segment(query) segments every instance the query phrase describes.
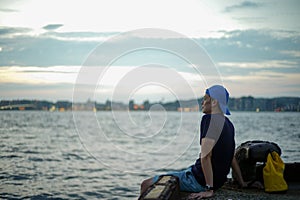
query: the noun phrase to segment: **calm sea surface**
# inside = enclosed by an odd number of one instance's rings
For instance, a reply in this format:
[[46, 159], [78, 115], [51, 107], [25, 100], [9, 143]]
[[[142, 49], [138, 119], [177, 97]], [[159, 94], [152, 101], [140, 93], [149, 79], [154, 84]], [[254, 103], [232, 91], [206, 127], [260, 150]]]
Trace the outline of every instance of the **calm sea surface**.
[[[58, 199], [137, 199], [139, 192], [139, 184], [145, 178], [171, 170], [181, 169], [193, 164], [199, 153], [199, 121], [201, 117], [201, 113], [157, 112], [78, 112], [12, 112], [1, 111], [0, 116], [0, 174], [0, 198]], [[282, 157], [285, 162], [300, 162], [300, 113], [263, 113], [233, 112], [230, 118], [236, 127], [236, 145], [249, 140], [266, 140], [276, 142], [282, 149]]]

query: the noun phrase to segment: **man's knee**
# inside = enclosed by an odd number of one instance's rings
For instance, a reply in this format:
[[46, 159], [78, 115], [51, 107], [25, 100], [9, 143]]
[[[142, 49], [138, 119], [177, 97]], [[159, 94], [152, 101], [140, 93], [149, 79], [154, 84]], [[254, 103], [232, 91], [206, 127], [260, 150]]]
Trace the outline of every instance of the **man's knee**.
[[141, 184], [141, 193], [145, 192], [147, 188], [151, 186], [153, 182], [153, 178], [151, 178], [144, 180]]

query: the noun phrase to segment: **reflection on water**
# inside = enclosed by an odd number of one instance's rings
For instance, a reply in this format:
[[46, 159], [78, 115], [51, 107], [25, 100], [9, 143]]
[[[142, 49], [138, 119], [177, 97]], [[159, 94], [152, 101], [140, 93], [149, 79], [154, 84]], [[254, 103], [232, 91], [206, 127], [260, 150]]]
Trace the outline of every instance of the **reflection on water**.
[[[0, 188], [0, 196], [4, 198], [36, 198], [89, 199], [93, 198], [104, 199], [137, 199], [140, 181], [159, 172], [180, 169], [192, 165], [199, 154], [199, 134], [198, 125], [201, 115], [200, 113], [159, 112], [135, 112], [131, 113], [123, 112], [100, 112], [96, 113], [78, 112], [73, 116], [71, 112], [60, 113], [56, 112], [26, 112], [0, 112], [1, 123], [0, 128], [1, 183]], [[300, 161], [300, 140], [299, 121], [300, 113], [257, 113], [235, 112], [230, 117], [236, 128], [236, 144], [249, 140], [259, 139], [277, 142], [283, 151], [282, 158], [286, 162]]]

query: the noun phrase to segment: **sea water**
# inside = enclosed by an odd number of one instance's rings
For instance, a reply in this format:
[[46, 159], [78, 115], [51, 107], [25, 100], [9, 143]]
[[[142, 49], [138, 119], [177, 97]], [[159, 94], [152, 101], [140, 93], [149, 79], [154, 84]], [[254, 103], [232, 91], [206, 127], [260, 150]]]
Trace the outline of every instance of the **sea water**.
[[[199, 124], [202, 114], [195, 112], [188, 113], [155, 111], [149, 112], [128, 112], [124, 111], [106, 112], [78, 112], [2, 111], [0, 115], [0, 180], [0, 198], [17, 199], [25, 198], [34, 199], [137, 199], [141, 181], [151, 176], [173, 170], [181, 169], [189, 166], [194, 163], [200, 152], [199, 139]], [[250, 112], [233, 112], [230, 118], [235, 125], [236, 133], [236, 146], [248, 140], [265, 140], [277, 143], [282, 148], [282, 159], [286, 162], [300, 162], [300, 113]]]

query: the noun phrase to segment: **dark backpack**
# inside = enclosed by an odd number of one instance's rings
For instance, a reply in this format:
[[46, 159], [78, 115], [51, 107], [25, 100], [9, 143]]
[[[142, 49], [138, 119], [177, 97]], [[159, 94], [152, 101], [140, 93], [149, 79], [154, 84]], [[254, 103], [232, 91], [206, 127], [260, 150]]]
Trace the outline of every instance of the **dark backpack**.
[[[236, 149], [235, 153], [235, 157], [240, 167], [241, 171], [244, 181], [251, 181], [258, 180], [262, 182], [263, 182], [262, 177], [262, 170], [257, 170], [257, 166], [258, 168], [260, 162], [262, 167], [267, 160], [267, 157], [269, 153], [274, 151], [278, 153], [278, 155], [281, 155], [281, 149], [276, 143], [272, 142], [258, 140], [254, 140], [252, 141], [248, 141], [243, 143], [239, 146]], [[236, 181], [236, 176], [233, 172], [233, 177]]]

